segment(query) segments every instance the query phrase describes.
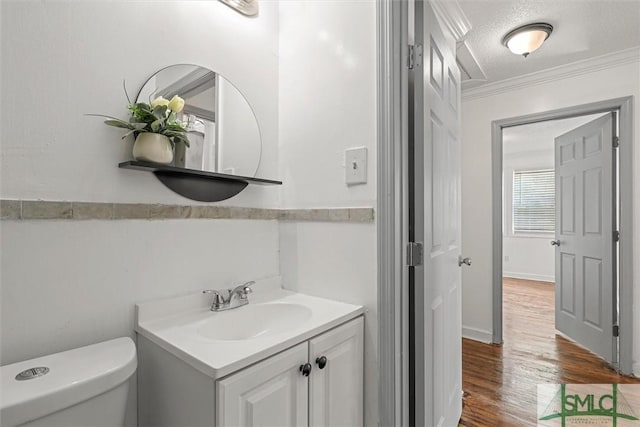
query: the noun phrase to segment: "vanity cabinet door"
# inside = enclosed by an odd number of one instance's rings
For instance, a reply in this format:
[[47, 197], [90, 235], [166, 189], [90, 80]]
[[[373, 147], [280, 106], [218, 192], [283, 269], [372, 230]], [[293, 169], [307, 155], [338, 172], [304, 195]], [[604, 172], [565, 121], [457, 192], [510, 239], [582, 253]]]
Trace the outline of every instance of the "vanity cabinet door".
[[363, 318], [360, 317], [319, 336], [310, 341], [310, 362], [313, 366], [313, 371], [310, 377], [310, 393], [309, 406], [310, 416], [309, 425], [313, 427], [330, 426], [352, 427], [363, 426], [363, 416], [364, 408], [363, 397], [364, 393], [363, 370]]
[[305, 342], [218, 381], [216, 390], [217, 398], [217, 427], [251, 426], [308, 427], [308, 385], [309, 377], [302, 374], [299, 367], [308, 363], [308, 346]]

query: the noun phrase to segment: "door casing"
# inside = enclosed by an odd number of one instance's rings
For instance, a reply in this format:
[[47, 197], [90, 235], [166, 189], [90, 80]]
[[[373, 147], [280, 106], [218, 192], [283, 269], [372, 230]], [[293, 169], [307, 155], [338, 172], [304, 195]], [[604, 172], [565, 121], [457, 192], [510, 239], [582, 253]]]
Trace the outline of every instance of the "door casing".
[[502, 279], [503, 269], [502, 226], [503, 222], [502, 209], [503, 129], [510, 127], [550, 120], [572, 118], [578, 116], [618, 111], [619, 115], [619, 206], [619, 231], [621, 236], [619, 244], [619, 360], [618, 370], [625, 375], [632, 375], [633, 363], [633, 208], [633, 194], [632, 190], [633, 176], [633, 96], [607, 100], [539, 113], [492, 121], [492, 217], [493, 251], [492, 255], [493, 309], [493, 329], [492, 342], [500, 345], [503, 341], [502, 326]]
[[378, 0], [377, 5], [377, 202], [376, 216], [377, 238], [377, 299], [378, 323], [378, 426], [403, 426], [409, 424], [408, 373], [408, 308], [408, 270], [405, 265], [405, 249], [407, 244], [408, 204], [407, 190], [408, 186], [408, 70], [406, 63], [408, 52], [408, 1]]

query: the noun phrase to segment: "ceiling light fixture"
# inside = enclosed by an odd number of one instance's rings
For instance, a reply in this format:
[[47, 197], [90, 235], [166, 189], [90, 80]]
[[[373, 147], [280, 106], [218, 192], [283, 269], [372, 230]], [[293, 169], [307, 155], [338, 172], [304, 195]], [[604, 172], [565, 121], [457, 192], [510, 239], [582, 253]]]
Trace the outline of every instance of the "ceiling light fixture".
[[509, 50], [515, 54], [522, 55], [526, 58], [530, 53], [538, 49], [550, 35], [553, 30], [553, 26], [547, 23], [533, 23], [516, 28], [505, 35], [502, 42]]

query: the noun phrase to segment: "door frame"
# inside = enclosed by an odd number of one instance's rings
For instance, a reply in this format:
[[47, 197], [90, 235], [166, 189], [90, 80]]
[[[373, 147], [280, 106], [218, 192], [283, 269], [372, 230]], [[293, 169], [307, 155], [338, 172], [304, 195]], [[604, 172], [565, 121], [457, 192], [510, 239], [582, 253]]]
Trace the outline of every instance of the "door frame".
[[[406, 426], [410, 424], [410, 402], [412, 398], [409, 382], [409, 269], [405, 260], [405, 253], [408, 241], [409, 208], [408, 204], [409, 174], [409, 129], [413, 127], [409, 95], [408, 45], [413, 42], [413, 26], [410, 19], [415, 10], [414, 1], [378, 0], [376, 4], [377, 78], [377, 203], [376, 209], [377, 247], [378, 373], [378, 426]], [[456, 41], [461, 41], [472, 27], [458, 6], [446, 0], [425, 0], [431, 4], [438, 17], [442, 19]]]
[[493, 329], [492, 342], [498, 344], [503, 343], [503, 306], [502, 301], [503, 259], [503, 217], [502, 213], [503, 159], [503, 129], [505, 128], [557, 119], [565, 119], [586, 115], [618, 111], [619, 121], [619, 167], [618, 171], [619, 181], [619, 227], [620, 235], [618, 259], [619, 271], [619, 332], [618, 369], [625, 375], [632, 375], [633, 363], [633, 217], [633, 100], [633, 96], [629, 96], [537, 113], [492, 121], [492, 206], [493, 248], [492, 260], [493, 302]]
[[408, 1], [378, 0], [377, 5], [377, 160], [377, 209], [376, 213], [377, 249], [378, 370], [378, 426], [399, 426], [408, 425], [409, 408], [408, 389], [408, 272], [404, 256], [408, 238], [408, 105], [408, 71], [405, 60], [408, 56]]

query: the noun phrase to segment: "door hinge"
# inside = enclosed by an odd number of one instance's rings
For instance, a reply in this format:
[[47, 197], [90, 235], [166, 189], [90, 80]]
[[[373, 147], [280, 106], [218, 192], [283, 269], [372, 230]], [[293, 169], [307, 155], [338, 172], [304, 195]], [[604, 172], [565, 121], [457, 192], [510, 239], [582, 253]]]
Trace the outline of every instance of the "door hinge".
[[422, 51], [422, 45], [418, 44], [419, 45], [408, 45], [408, 49], [407, 66], [410, 70], [421, 65]]
[[618, 148], [620, 144], [619, 137], [615, 136], [614, 138], [613, 136], [613, 148]]
[[614, 231], [613, 236], [615, 242], [619, 242], [620, 240], [620, 232], [618, 231]]
[[423, 244], [419, 242], [409, 242], [407, 245], [407, 265], [415, 267], [415, 266], [419, 266], [423, 264]]
[[413, 45], [408, 45], [408, 50], [407, 65], [408, 69], [413, 69], [415, 65], [415, 46]]
[[613, 325], [613, 336], [615, 337], [619, 337], [619, 325]]

